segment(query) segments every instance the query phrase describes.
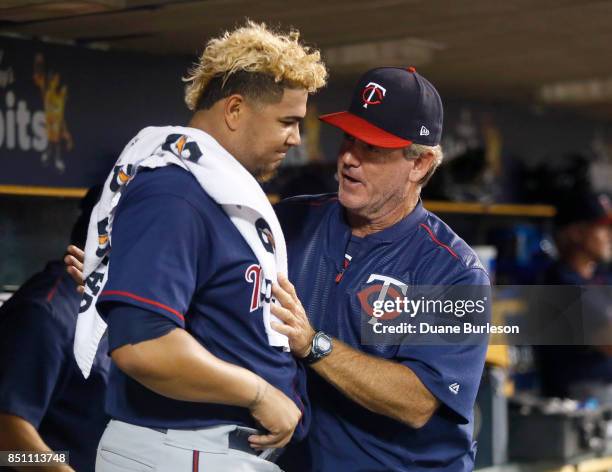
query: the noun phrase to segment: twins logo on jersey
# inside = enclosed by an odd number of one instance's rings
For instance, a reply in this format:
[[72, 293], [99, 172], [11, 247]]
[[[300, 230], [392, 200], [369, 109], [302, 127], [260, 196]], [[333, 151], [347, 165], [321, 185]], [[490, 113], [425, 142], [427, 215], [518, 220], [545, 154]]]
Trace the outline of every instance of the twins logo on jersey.
[[162, 146], [162, 150], [171, 152], [179, 158], [188, 160], [192, 162], [197, 163], [199, 159], [203, 154], [196, 142], [191, 140], [188, 136], [179, 134], [172, 134], [167, 137], [165, 142]]
[[270, 303], [272, 298], [271, 292], [272, 286], [272, 281], [264, 278], [260, 265], [256, 264], [252, 264], [245, 270], [245, 280], [253, 285], [249, 312], [253, 312], [262, 306], [264, 302]]
[[379, 282], [384, 282], [371, 285], [357, 293], [357, 295], [362, 308], [365, 313], [371, 317], [370, 323], [375, 323], [379, 320], [386, 320], [393, 319], [399, 316], [401, 312], [395, 311], [387, 312], [378, 318], [374, 317], [374, 302], [378, 301], [393, 300], [404, 297], [407, 293], [407, 285], [396, 279], [388, 276], [376, 274], [371, 274], [366, 283]]

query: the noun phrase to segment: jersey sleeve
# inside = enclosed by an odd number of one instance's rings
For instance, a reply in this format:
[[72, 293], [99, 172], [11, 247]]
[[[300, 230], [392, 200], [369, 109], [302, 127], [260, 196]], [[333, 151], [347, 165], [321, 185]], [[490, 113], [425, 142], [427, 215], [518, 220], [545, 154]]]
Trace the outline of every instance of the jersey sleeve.
[[105, 314], [108, 325], [108, 352], [128, 344], [137, 344], [141, 342], [161, 337], [168, 333], [178, 326], [165, 316], [157, 316], [149, 311], [132, 305], [127, 305], [119, 303], [107, 303], [105, 309], [107, 310]]
[[[398, 351], [398, 360], [413, 371], [424, 385], [442, 404], [441, 408], [445, 408], [458, 423], [465, 424], [472, 420], [474, 403], [478, 392], [488, 345], [488, 338], [480, 335], [478, 342], [466, 343], [459, 342], [434, 345], [418, 345], [402, 344]], [[463, 285], [461, 293], [481, 297], [485, 291], [490, 300], [490, 284], [489, 279], [485, 271], [481, 269], [469, 269], [451, 283], [454, 285]], [[485, 322], [490, 320], [490, 305], [487, 303], [485, 311], [482, 315]]]
[[201, 216], [187, 200], [172, 194], [158, 194], [141, 198], [136, 194], [126, 201], [121, 202], [113, 225], [108, 279], [98, 300], [98, 306], [101, 312], [105, 312], [104, 303], [116, 302], [135, 306], [168, 318], [180, 327], [185, 327], [185, 315], [197, 286], [198, 262], [206, 236], [205, 226]]
[[67, 343], [71, 341], [71, 337], [67, 330], [54, 316], [50, 308], [46, 304], [22, 302], [13, 304], [10, 313], [4, 313], [0, 329], [0, 412], [19, 416], [38, 428], [45, 415], [54, 393], [61, 380], [65, 367], [69, 361]]

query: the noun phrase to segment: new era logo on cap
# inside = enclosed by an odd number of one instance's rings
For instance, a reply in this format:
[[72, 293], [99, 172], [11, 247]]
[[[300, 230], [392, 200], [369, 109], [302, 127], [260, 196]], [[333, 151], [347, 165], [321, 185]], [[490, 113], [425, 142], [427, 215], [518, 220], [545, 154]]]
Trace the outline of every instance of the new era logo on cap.
[[449, 385], [449, 389], [452, 393], [456, 395], [458, 394], [460, 389], [460, 385], [456, 382]]
[[341, 129], [350, 135], [371, 145], [387, 148], [401, 148], [409, 146], [413, 143], [431, 146], [439, 144], [441, 140], [443, 117], [443, 109], [440, 97], [434, 86], [412, 68], [383, 67], [370, 70], [361, 77], [354, 91], [352, 101], [348, 111], [329, 114], [320, 117], [321, 120]]

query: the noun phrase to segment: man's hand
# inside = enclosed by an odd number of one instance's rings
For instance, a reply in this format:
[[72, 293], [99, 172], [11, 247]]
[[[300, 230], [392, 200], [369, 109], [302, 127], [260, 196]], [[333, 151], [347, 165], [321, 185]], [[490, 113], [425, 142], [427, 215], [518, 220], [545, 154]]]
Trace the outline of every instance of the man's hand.
[[66, 265], [66, 270], [77, 285], [76, 290], [83, 295], [84, 291], [83, 264], [84, 258], [84, 251], [73, 245], [69, 245], [67, 249], [68, 254], [63, 258]]
[[251, 414], [258, 423], [270, 433], [263, 435], [250, 435], [249, 440], [251, 447], [255, 449], [274, 448], [284, 447], [290, 440], [302, 414], [293, 401], [282, 392], [260, 378], [257, 395], [250, 408]]
[[249, 410], [254, 419], [269, 432], [259, 435], [253, 435], [249, 438], [253, 446], [259, 448], [271, 448], [282, 447], [288, 443], [301, 416], [301, 412], [293, 401], [279, 390], [254, 373], [242, 367], [223, 361], [211, 353], [186, 331], [181, 328], [177, 328], [160, 337], [133, 344], [127, 344], [113, 350], [111, 354], [112, 359], [118, 368], [148, 389], [156, 393], [176, 400], [207, 403], [216, 403], [241, 407]]
[[274, 284], [272, 288], [272, 295], [279, 301], [282, 306], [271, 304], [271, 312], [284, 323], [272, 322], [272, 328], [288, 337], [291, 350], [296, 357], [301, 358], [305, 358], [310, 352], [313, 339], [316, 334], [310, 323], [303, 307], [297, 295], [294, 287], [283, 274], [278, 274], [278, 280], [279, 284]]

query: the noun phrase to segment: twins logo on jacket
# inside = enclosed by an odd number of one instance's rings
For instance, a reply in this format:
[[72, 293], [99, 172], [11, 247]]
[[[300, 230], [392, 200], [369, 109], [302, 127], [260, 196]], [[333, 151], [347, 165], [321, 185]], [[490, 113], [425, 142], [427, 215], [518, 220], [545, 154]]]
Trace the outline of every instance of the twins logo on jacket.
[[[364, 313], [371, 317], [369, 324], [375, 324], [380, 320], [388, 320], [396, 318], [401, 314], [397, 311], [387, 311], [381, 316], [377, 318], [374, 314], [374, 302], [384, 302], [388, 300], [394, 301], [407, 296], [408, 286], [401, 281], [389, 276], [371, 273], [366, 283], [371, 285], [358, 292], [357, 296]], [[374, 283], [372, 282], [383, 282], [381, 283]]]

